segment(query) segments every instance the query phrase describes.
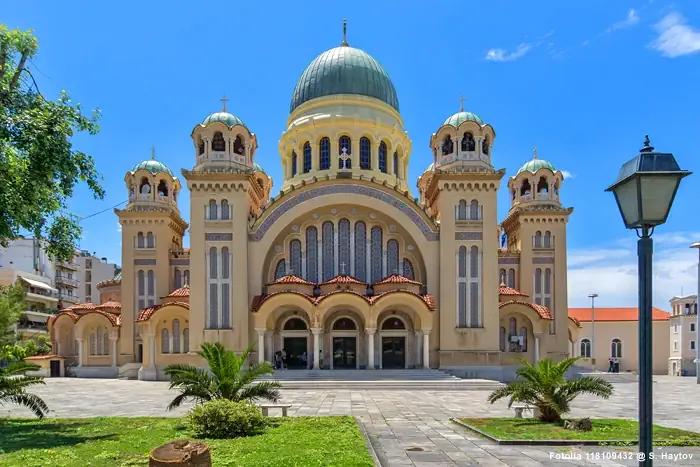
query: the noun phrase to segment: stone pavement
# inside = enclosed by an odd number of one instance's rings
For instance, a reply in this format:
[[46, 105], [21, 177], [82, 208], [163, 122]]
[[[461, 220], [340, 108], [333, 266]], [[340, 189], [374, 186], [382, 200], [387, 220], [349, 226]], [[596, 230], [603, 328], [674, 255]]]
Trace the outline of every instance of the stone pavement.
[[[499, 446], [472, 434], [449, 421], [450, 417], [510, 416], [505, 403], [488, 406], [486, 399], [488, 392], [477, 391], [319, 390], [284, 390], [283, 401], [293, 404], [288, 414], [302, 416], [353, 415], [363, 425], [383, 466], [511, 466], [518, 467], [543, 466], [605, 466], [638, 465], [634, 458], [620, 460], [620, 456], [632, 457], [637, 448]], [[134, 416], [180, 416], [190, 407], [168, 412], [164, 409], [173, 396], [165, 382], [60, 378], [46, 380], [47, 385], [35, 389], [53, 411], [51, 417]], [[658, 376], [654, 385], [654, 420], [656, 424], [687, 429], [700, 432], [700, 389], [693, 378], [677, 378]], [[585, 396], [578, 398], [573, 405], [571, 417], [637, 418], [637, 384], [616, 384], [616, 394], [607, 401]], [[700, 448], [656, 448], [657, 459], [654, 465], [700, 465]], [[6, 405], [0, 408], [0, 416], [32, 416], [26, 409]], [[691, 459], [658, 459], [662, 454], [693, 454]]]

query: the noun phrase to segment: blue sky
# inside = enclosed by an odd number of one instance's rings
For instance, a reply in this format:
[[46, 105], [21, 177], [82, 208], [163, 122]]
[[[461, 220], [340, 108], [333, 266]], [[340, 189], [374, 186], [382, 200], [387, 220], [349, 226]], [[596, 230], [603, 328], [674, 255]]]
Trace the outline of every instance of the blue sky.
[[[87, 109], [102, 109], [101, 132], [96, 137], [76, 137], [76, 145], [94, 156], [108, 195], [98, 202], [82, 187], [71, 202], [71, 210], [85, 216], [125, 201], [127, 194], [122, 175], [135, 164], [150, 157], [150, 146], [155, 145], [157, 158], [177, 172], [194, 164], [191, 129], [211, 112], [219, 110], [224, 92], [229, 98], [228, 110], [238, 115], [259, 138], [258, 161], [274, 179], [276, 192], [282, 184], [277, 144], [288, 115], [289, 103], [296, 80], [314, 57], [342, 41], [342, 18], [348, 18], [348, 43], [373, 55], [387, 70], [397, 89], [405, 125], [413, 144], [409, 175], [414, 182], [430, 161], [429, 138], [446, 118], [459, 109], [459, 95], [467, 97], [465, 107], [496, 128], [493, 163], [511, 176], [531, 157], [534, 143], [539, 155], [570, 175], [561, 189], [565, 204], [576, 207], [568, 228], [570, 306], [588, 306], [587, 293], [598, 292], [600, 306], [636, 306], [635, 233], [625, 231], [611, 194], [602, 191], [615, 180], [619, 165], [636, 154], [648, 132], [656, 149], [673, 152], [684, 169], [700, 172], [698, 130], [700, 66], [700, 1], [561, 1], [422, 2], [368, 1], [342, 2], [252, 2], [210, 1], [199, 7], [191, 2], [44, 2], [27, 0], [4, 5], [0, 21], [11, 27], [33, 28], [40, 41], [40, 56], [31, 64], [43, 95], [54, 97], [63, 88]], [[695, 293], [697, 256], [687, 246], [700, 238], [700, 224], [692, 193], [699, 173], [683, 181], [668, 222], [656, 231], [655, 305], [667, 309], [671, 295]], [[84, 221], [85, 234], [80, 246], [120, 263], [120, 232], [112, 210]], [[504, 189], [499, 197], [501, 219], [508, 213], [508, 196]], [[189, 217], [189, 199], [184, 191], [179, 203], [184, 219]]]

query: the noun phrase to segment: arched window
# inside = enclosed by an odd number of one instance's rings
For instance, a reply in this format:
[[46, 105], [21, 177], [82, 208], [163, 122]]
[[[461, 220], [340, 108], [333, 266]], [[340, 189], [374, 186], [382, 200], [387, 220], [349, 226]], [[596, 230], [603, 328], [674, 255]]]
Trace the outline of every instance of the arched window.
[[[351, 155], [351, 139], [347, 136], [344, 135], [339, 138], [339, 155], [346, 154], [349, 156]], [[339, 157], [338, 162], [339, 162], [338, 169], [352, 169], [352, 162], [350, 158], [349, 158], [344, 162], [342, 158]]]
[[371, 166], [371, 150], [370, 141], [367, 137], [360, 138], [360, 168], [365, 170], [369, 170]]
[[502, 283], [503, 286], [507, 286], [507, 274], [505, 269], [503, 268], [502, 267], [499, 271], [499, 287]]
[[336, 320], [333, 324], [333, 330], [346, 331], [357, 331], [357, 326], [354, 320], [344, 317]]
[[168, 188], [167, 184], [165, 180], [160, 180], [159, 184], [157, 188], [157, 191], [160, 197], [161, 196], [167, 197], [168, 195]]
[[147, 273], [147, 289], [148, 301], [147, 306], [151, 306], [155, 305], [155, 274], [153, 270], [149, 270]]
[[291, 175], [292, 177], [296, 176], [298, 169], [297, 165], [298, 163], [297, 159], [297, 155], [295, 151], [292, 151], [291, 162], [291, 167], [292, 172]]
[[513, 336], [517, 335], [517, 322], [515, 317], [511, 317], [509, 320], [509, 336]]
[[145, 240], [143, 232], [138, 232], [137, 237], [137, 248], [144, 248], [145, 246]]
[[354, 233], [355, 237], [355, 270], [354, 268], [356, 278], [361, 281], [366, 281], [368, 280], [366, 272], [367, 261], [366, 236], [366, 225], [362, 220], [355, 223]]
[[371, 228], [371, 282], [374, 283], [383, 279], [383, 233], [381, 227], [377, 226]]
[[462, 328], [467, 326], [467, 250], [465, 246], [460, 246], [458, 252], [458, 327]]
[[399, 246], [398, 241], [394, 239], [390, 239], [387, 243], [387, 275], [395, 274], [399, 274]]
[[240, 135], [237, 135], [234, 141], [233, 153], [240, 155], [244, 155], [244, 144], [242, 139]]
[[218, 212], [216, 200], [212, 199], [209, 202], [209, 215], [208, 219], [211, 220], [217, 220], [218, 218]]
[[501, 352], [505, 352], [506, 350], [506, 331], [505, 327], [501, 326], [499, 330], [499, 348]]
[[542, 233], [541, 231], [537, 231], [535, 234], [534, 239], [534, 247], [537, 248], [541, 248], [542, 246]]
[[472, 220], [480, 220], [480, 208], [479, 204], [477, 200], [472, 200], [470, 204], [469, 213], [469, 219]]
[[520, 332], [521, 342], [521, 351], [523, 352], [527, 352], [527, 328], [525, 327], [521, 327]]
[[139, 311], [146, 308], [145, 295], [146, 297], [145, 284], [145, 275], [143, 270], [139, 270], [137, 274], [137, 280], [138, 294], [139, 298], [138, 303]]
[[470, 250], [470, 287], [469, 291], [470, 299], [470, 327], [481, 327], [479, 295], [480, 297], [480, 263], [478, 247], [472, 246]]
[[95, 333], [90, 333], [89, 342], [89, 354], [92, 355], [96, 355], [96, 344]]
[[290, 273], [295, 275], [301, 277], [302, 272], [301, 263], [301, 240], [295, 239], [290, 241], [289, 250], [290, 248], [289, 258], [290, 256]]
[[516, 289], [515, 271], [512, 267], [508, 272], [508, 280], [507, 285], [512, 288]]
[[228, 201], [224, 199], [224, 200], [221, 201], [221, 219], [224, 220], [229, 220], [230, 218], [230, 210]]
[[539, 180], [537, 186], [537, 193], [546, 193], [549, 191], [548, 188], [548, 184], [547, 180], [543, 175]]
[[155, 240], [154, 236], [152, 232], [148, 232], [146, 236], [146, 247], [149, 248], [154, 248], [155, 246]]
[[471, 152], [476, 150], [475, 146], [475, 141], [472, 133], [468, 132], [465, 132], [463, 136], [463, 137], [461, 145], [461, 150], [464, 152]]
[[174, 319], [172, 323], [173, 342], [173, 346], [172, 353], [180, 353], [180, 323], [179, 319]]
[[590, 340], [586, 338], [587, 339], [582, 339], [580, 343], [580, 356], [586, 358], [591, 358], [591, 344]]
[[482, 152], [484, 155], [488, 155], [489, 153], [489, 140], [488, 136], [485, 136], [482, 142]]
[[341, 219], [338, 223], [338, 265], [339, 267], [338, 272], [342, 275], [350, 275], [350, 263], [351, 259], [350, 254], [350, 221], [347, 219]]
[[230, 258], [229, 251], [228, 247], [223, 247], [221, 251], [222, 275], [221, 277], [228, 280], [230, 272]]
[[164, 328], [161, 332], [161, 353], [166, 354], [170, 353], [170, 337], [168, 329]]
[[311, 169], [312, 165], [311, 144], [307, 141], [303, 147], [303, 173], [308, 173]]
[[616, 338], [612, 340], [611, 345], [611, 357], [614, 358], [622, 358], [622, 343], [620, 339]]
[[535, 303], [539, 305], [543, 305], [543, 283], [542, 285], [543, 279], [543, 272], [541, 268], [536, 268], [534, 274], [534, 287]]
[[390, 317], [385, 320], [382, 324], [381, 330], [405, 330], [406, 328], [405, 323], [399, 318], [394, 317]]
[[316, 227], [311, 226], [306, 229], [306, 280], [316, 283], [318, 280], [318, 232]]
[[216, 132], [213, 137], [212, 142], [212, 151], [221, 152], [225, 152], [226, 150], [226, 143], [223, 136], [221, 132]]
[[326, 170], [330, 169], [330, 142], [329, 138], [325, 137], [321, 139], [319, 146], [320, 148], [320, 170]]
[[139, 187], [139, 192], [141, 196], [141, 199], [148, 200], [148, 199], [152, 199], [151, 186], [150, 182], [147, 177], [142, 177]]
[[334, 224], [330, 221], [325, 221], [322, 226], [322, 280], [327, 281], [335, 276], [335, 237], [334, 239], [335, 231]]
[[395, 151], [393, 155], [393, 171], [394, 175], [398, 176], [399, 174], [399, 160], [398, 153]]
[[525, 179], [522, 184], [521, 187], [521, 196], [523, 196], [527, 195], [531, 193], [531, 188], [529, 180]]
[[450, 135], [446, 135], [444, 139], [442, 145], [442, 154], [444, 155], [448, 155], [453, 153], [453, 144], [452, 139]]
[[404, 258], [403, 263], [403, 276], [411, 280], [415, 280], [415, 276], [413, 266], [410, 260]]
[[278, 261], [278, 262], [275, 269], [275, 280], [277, 280], [285, 276], [286, 274], [286, 263], [285, 259], [282, 259]]
[[209, 263], [210, 268], [209, 269], [209, 278], [214, 279], [218, 277], [217, 256], [217, 251], [216, 247], [211, 247], [209, 251]]
[[104, 353], [104, 348], [103, 343], [104, 345], [103, 334], [103, 329], [98, 327], [97, 332], [97, 355], [103, 355]]
[[204, 154], [205, 150], [205, 145], [200, 136], [198, 139], [198, 155], [200, 155]]
[[174, 273], [174, 289], [178, 289], [182, 287], [182, 275], [180, 270], [176, 269]]
[[467, 220], [467, 204], [465, 200], [460, 200], [458, 204], [457, 210], [457, 214], [456, 219], [459, 220]]
[[184, 285], [189, 285], [189, 270], [185, 270], [183, 275], [184, 279]]
[[302, 331], [308, 329], [306, 323], [302, 319], [298, 318], [290, 318], [284, 323], [283, 330]]
[[546, 231], [544, 235], [544, 239], [543, 244], [545, 248], [551, 248], [552, 246], [552, 238], [551, 233], [550, 231]]
[[378, 155], [379, 159], [378, 161], [379, 169], [382, 173], [387, 173], [387, 148], [386, 143], [382, 141], [379, 146], [379, 151]]
[[189, 350], [189, 330], [190, 329], [186, 328], [183, 331], [183, 352], [188, 354]]

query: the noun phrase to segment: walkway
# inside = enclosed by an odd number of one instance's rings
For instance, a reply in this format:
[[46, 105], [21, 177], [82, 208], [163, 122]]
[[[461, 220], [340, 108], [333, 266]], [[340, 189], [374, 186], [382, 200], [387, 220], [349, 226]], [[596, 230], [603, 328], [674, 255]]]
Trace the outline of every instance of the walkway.
[[[292, 404], [290, 415], [303, 416], [353, 415], [362, 423], [383, 464], [387, 466], [504, 466], [527, 467], [536, 466], [637, 465], [636, 459], [624, 461], [601, 457], [617, 453], [635, 452], [636, 448], [542, 448], [497, 446], [467, 432], [449, 421], [449, 417], [510, 416], [505, 403], [490, 406], [485, 402], [488, 391], [422, 391], [372, 390], [368, 391], [342, 390], [284, 390], [283, 399]], [[47, 380], [47, 385], [36, 390], [54, 411], [49, 416], [56, 417], [132, 416], [180, 416], [187, 408], [167, 412], [165, 408], [172, 397], [166, 382], [152, 382], [64, 378]], [[655, 396], [654, 413], [656, 424], [700, 431], [700, 391], [693, 378], [675, 378], [658, 376], [654, 385]], [[632, 418], [636, 416], [637, 384], [617, 384], [615, 395], [608, 401], [587, 397], [576, 399], [571, 416]], [[700, 448], [662, 448], [658, 452], [694, 454], [694, 458], [683, 460], [657, 460], [654, 465], [699, 465]], [[0, 416], [32, 416], [27, 410], [10, 406], [0, 407]], [[567, 460], [555, 458], [571, 452], [580, 454], [584, 458]], [[584, 453], [601, 454], [600, 458], [587, 460]]]

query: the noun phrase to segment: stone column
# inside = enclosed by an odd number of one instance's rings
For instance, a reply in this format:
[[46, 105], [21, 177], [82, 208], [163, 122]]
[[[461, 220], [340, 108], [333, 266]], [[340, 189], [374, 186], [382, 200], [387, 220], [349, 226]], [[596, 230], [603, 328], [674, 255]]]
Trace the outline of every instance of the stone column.
[[115, 336], [110, 336], [110, 340], [112, 344], [112, 367], [117, 367], [117, 344], [118, 338]]
[[421, 366], [422, 344], [422, 338], [423, 336], [422, 331], [415, 331], [415, 344], [416, 348], [415, 357], [416, 358], [415, 363], [415, 368], [419, 368]]
[[156, 334], [152, 334], [148, 336], [149, 342], [149, 350], [150, 366], [151, 368], [155, 368], [156, 345], [155, 335]]
[[85, 339], [82, 337], [77, 339], [78, 343], [78, 366], [81, 367], [83, 366], [84, 346], [84, 343]]
[[367, 370], [375, 370], [375, 354], [374, 337], [376, 332], [376, 328], [366, 328], [367, 342], [367, 349], [368, 361]]
[[274, 349], [273, 340], [274, 332], [270, 331], [266, 333], [267, 341], [267, 354], [270, 359], [270, 362], [274, 363]]
[[57, 343], [57, 355], [62, 356], [62, 344], [59, 340]]
[[540, 343], [540, 337], [541, 333], [535, 333], [534, 336], [535, 342], [534, 351], [535, 363], [537, 363], [540, 359], [540, 347], [539, 349]]
[[423, 330], [423, 369], [430, 369], [429, 354], [429, 337], [431, 330]]
[[379, 169], [379, 146], [381, 141], [377, 141], [372, 145], [371, 152], [371, 159], [370, 164], [371, 170], [376, 171], [380, 170]]
[[321, 330], [320, 328], [312, 328], [311, 330], [313, 334], [313, 350], [315, 357], [313, 360], [313, 369], [320, 369], [320, 352], [319, 354], [320, 345], [319, 341], [320, 341], [319, 337]]
[[265, 362], [265, 335], [266, 329], [262, 328], [262, 329], [258, 328], [256, 329], [258, 336], [258, 343], [257, 347], [258, 359], [258, 363], [261, 364]]

